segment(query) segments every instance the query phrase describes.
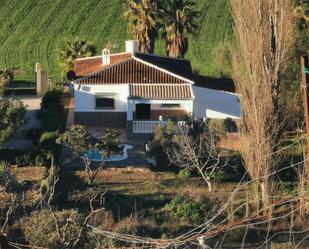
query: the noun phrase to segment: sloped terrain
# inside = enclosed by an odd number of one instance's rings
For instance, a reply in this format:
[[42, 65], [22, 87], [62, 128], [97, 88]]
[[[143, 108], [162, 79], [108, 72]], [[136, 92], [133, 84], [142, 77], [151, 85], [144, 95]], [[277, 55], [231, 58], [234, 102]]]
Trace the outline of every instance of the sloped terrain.
[[[85, 38], [97, 46], [98, 54], [109, 41], [113, 44], [117, 45], [113, 52], [124, 51], [124, 40], [131, 37], [126, 30], [126, 22], [123, 16], [124, 0], [56, 0], [52, 1], [46, 0], [0, 0], [0, 68], [11, 67], [21, 67], [21, 74], [17, 77], [24, 80], [34, 79], [34, 64], [38, 62], [42, 63], [43, 67], [49, 74], [52, 80], [58, 81], [62, 78], [59, 63], [59, 50], [65, 41], [77, 37]], [[190, 38], [190, 46], [187, 56], [191, 61], [195, 70], [208, 75], [215, 76], [219, 74], [213, 63], [213, 49], [221, 43], [231, 32], [232, 20], [227, 0], [198, 0], [198, 7], [201, 12], [199, 29], [196, 35]], [[156, 53], [165, 54], [165, 46], [162, 40], [156, 43]]]

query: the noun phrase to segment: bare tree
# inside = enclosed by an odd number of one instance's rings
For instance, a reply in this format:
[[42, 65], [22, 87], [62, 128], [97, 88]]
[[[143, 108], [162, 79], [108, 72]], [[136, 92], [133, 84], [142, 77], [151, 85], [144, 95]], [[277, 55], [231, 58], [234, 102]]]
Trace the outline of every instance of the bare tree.
[[96, 214], [101, 212], [105, 209], [101, 207], [97, 208], [94, 207], [94, 203], [98, 198], [101, 203], [102, 198], [105, 194], [107, 190], [99, 192], [91, 189], [92, 193], [88, 198], [89, 202], [89, 207], [90, 209], [88, 213], [81, 222], [79, 230], [78, 230], [76, 238], [72, 241], [70, 238], [70, 229], [69, 231], [70, 224], [77, 223], [74, 219], [76, 216], [77, 211], [73, 210], [71, 212], [69, 218], [66, 219], [66, 223], [65, 224], [61, 226], [61, 225], [54, 210], [51, 205], [48, 205], [50, 211], [54, 220], [57, 235], [59, 240], [63, 247], [64, 248], [72, 248], [72, 249], [77, 247], [81, 241], [83, 235], [87, 229], [87, 226], [90, 219]]
[[169, 159], [171, 163], [180, 167], [189, 169], [190, 170], [197, 170], [203, 178], [207, 184], [210, 193], [212, 190], [212, 183], [211, 179], [215, 172], [227, 165], [226, 155], [228, 155], [227, 150], [218, 147], [218, 136], [210, 131], [204, 132], [196, 136], [192, 136], [188, 135], [185, 131], [181, 131], [181, 132], [173, 137], [173, 142], [176, 145], [166, 151]]
[[235, 31], [238, 43], [238, 48], [232, 51], [233, 76], [236, 86], [236, 90], [241, 95], [240, 99], [244, 114], [243, 121], [240, 125], [241, 139], [242, 148], [241, 152], [248, 172], [252, 179], [256, 179], [257, 193], [257, 208], [259, 209], [259, 198], [261, 192], [261, 197], [264, 207], [269, 205], [271, 188], [270, 178], [266, 177], [273, 171], [279, 160], [278, 153], [274, 153], [278, 149], [280, 138], [280, 130], [282, 122], [280, 114], [279, 102], [280, 88], [279, 72], [283, 68], [283, 64], [288, 56], [289, 49], [293, 40], [293, 19], [292, 15], [293, 11], [290, 0], [230, 0], [235, 26]]

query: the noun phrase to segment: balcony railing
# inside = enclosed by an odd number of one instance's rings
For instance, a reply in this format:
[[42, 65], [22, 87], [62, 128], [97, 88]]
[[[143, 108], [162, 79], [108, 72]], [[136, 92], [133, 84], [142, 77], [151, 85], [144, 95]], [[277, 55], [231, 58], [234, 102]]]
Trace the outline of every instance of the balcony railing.
[[149, 134], [153, 133], [156, 126], [159, 125], [165, 125], [166, 123], [166, 121], [162, 121], [158, 120], [160, 121], [133, 121], [133, 133], [140, 133]]

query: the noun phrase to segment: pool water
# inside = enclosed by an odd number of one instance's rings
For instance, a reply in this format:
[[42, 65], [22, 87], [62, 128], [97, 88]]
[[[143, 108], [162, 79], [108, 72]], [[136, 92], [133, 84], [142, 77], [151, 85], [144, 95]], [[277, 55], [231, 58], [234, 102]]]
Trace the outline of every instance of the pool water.
[[[124, 160], [128, 158], [128, 155], [127, 150], [133, 148], [133, 146], [126, 144], [124, 144], [123, 151], [121, 154], [112, 155], [106, 158], [104, 161], [120, 161]], [[86, 158], [92, 161], [102, 161], [102, 156], [101, 151], [97, 150], [90, 150], [92, 151], [88, 151], [85, 153], [83, 158]]]

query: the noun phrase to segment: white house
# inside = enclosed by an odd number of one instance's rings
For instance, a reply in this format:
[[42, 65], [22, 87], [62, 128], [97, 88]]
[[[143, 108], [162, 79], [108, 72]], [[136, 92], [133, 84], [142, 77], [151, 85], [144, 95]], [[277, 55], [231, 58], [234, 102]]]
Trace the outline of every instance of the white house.
[[[237, 116], [232, 114], [228, 115], [225, 107], [229, 106], [227, 99], [218, 91], [209, 89], [205, 91], [207, 81], [202, 90], [192, 87], [196, 81], [201, 82], [193, 75], [191, 63], [187, 60], [147, 54], [138, 52], [138, 41], [126, 41], [126, 49], [125, 53], [110, 54], [109, 49], [104, 49], [101, 56], [90, 57], [76, 60], [75, 69], [77, 79], [72, 82], [74, 86], [75, 118], [75, 123], [96, 127], [126, 128], [128, 132], [139, 133], [152, 133], [155, 126], [170, 118], [181, 121], [196, 113], [198, 117], [217, 117], [222, 118], [229, 117], [233, 118]], [[216, 101], [221, 103], [222, 108], [213, 108]]]
[[103, 49], [102, 56], [90, 57], [76, 60], [75, 71], [78, 78], [73, 81], [74, 86], [75, 104], [75, 123], [91, 126], [122, 128], [126, 127], [136, 133], [151, 133], [156, 125], [164, 120], [171, 118], [178, 120], [183, 120], [189, 115], [193, 115], [194, 96], [192, 86], [193, 85], [191, 63], [187, 60], [157, 56], [138, 52], [138, 41], [126, 41], [126, 52], [123, 53], [111, 54], [107, 49]]
[[217, 90], [199, 86], [195, 85], [197, 86], [193, 86], [193, 92], [195, 96], [194, 109], [194, 115], [199, 118], [216, 119], [232, 119], [234, 120], [241, 119], [242, 115], [242, 111], [240, 106], [239, 97], [236, 93], [221, 90]]

